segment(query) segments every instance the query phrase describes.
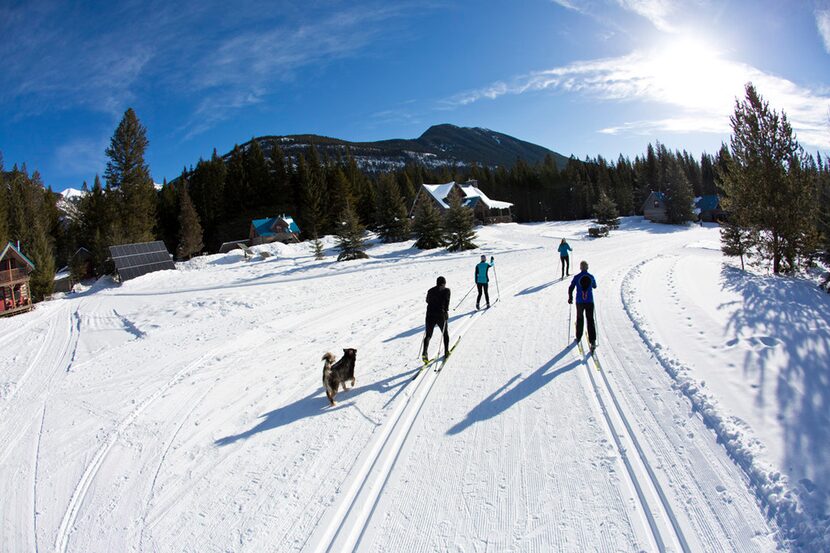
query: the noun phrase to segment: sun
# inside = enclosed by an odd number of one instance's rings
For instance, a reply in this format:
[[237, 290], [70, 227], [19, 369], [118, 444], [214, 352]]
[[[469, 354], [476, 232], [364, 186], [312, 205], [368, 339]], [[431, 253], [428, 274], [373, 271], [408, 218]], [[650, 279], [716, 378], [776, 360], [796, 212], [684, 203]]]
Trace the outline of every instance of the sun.
[[731, 103], [735, 89], [740, 90], [743, 85], [741, 72], [736, 72], [734, 63], [727, 60], [716, 44], [700, 36], [690, 35], [674, 36], [658, 45], [646, 59], [647, 69], [657, 94], [663, 97], [666, 102], [691, 108], [709, 109]]

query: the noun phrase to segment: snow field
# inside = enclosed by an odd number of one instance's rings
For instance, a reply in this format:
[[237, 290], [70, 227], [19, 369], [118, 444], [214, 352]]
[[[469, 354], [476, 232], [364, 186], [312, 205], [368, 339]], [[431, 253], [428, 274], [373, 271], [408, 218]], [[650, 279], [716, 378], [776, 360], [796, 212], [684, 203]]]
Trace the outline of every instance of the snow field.
[[[30, 314], [0, 321], [0, 344], [12, 354], [0, 362], [0, 473], [0, 541], [13, 550], [108, 551], [682, 551], [684, 540], [691, 551], [772, 551], [782, 542], [748, 481], [656, 356], [626, 297], [648, 260], [697, 256], [718, 231], [710, 228], [679, 230], [628, 220], [609, 239], [584, 240], [585, 222], [495, 226], [479, 229], [479, 250], [458, 254], [413, 251], [409, 243], [372, 246], [369, 260], [345, 263], [328, 260], [314, 262], [306, 244], [261, 246], [274, 257], [245, 262], [238, 253], [209, 256], [117, 286], [107, 284], [42, 305]], [[495, 255], [501, 300], [487, 312], [471, 312], [475, 291], [451, 317], [450, 337], [464, 336], [441, 374], [426, 370], [413, 381], [423, 327], [424, 295], [440, 273], [447, 277], [454, 307], [472, 283], [472, 270], [480, 254]], [[560, 282], [556, 245], [564, 235], [573, 245], [572, 271], [584, 257], [599, 281], [597, 311], [603, 372], [599, 373], [568, 345], [566, 282]], [[356, 388], [338, 394], [336, 407], [328, 407], [321, 385], [322, 354], [357, 347]], [[707, 368], [706, 360], [681, 350], [686, 321], [668, 310], [654, 314], [654, 323], [675, 341], [661, 340], [661, 352], [676, 351], [696, 370]], [[681, 294], [688, 308], [712, 309]], [[441, 337], [436, 332], [430, 348], [436, 350]], [[491, 274], [491, 300], [498, 293]], [[705, 339], [720, 340], [707, 329]]]

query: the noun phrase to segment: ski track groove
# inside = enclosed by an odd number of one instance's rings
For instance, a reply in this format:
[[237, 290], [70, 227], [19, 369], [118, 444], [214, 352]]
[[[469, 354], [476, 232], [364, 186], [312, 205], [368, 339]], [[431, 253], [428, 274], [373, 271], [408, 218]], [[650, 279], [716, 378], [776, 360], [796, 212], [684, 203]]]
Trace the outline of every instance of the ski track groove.
[[[617, 413], [625, 428], [627, 437], [634, 446], [641, 463], [646, 472], [653, 487], [659, 498], [662, 509], [666, 515], [673, 529], [675, 537], [684, 553], [690, 553], [691, 550], [681, 528], [676, 516], [654, 471], [629, 421], [622, 408], [603, 368], [600, 361], [599, 372], [604, 383], [604, 387], [611, 399]], [[587, 358], [583, 360], [590, 377], [598, 398], [600, 398], [599, 390], [594, 377], [592, 368], [587, 362]], [[627, 459], [627, 454], [623, 451], [622, 455]], [[612, 428], [610, 419], [606, 418]], [[615, 441], [617, 436], [615, 432]]]
[[122, 434], [150, 404], [160, 397], [172, 387], [186, 377], [205, 360], [223, 349], [221, 345], [207, 352], [178, 372], [164, 385], [146, 399], [124, 419], [119, 424], [108, 436], [105, 442], [97, 451], [92, 460], [87, 466], [74, 490], [66, 509], [56, 537], [55, 546], [56, 553], [65, 553], [74, 524], [87, 493], [94, 479], [101, 467], [107, 455]]
[[[331, 521], [325, 525], [315, 551], [322, 553], [345, 551], [357, 549], [374, 514], [380, 498], [417, 418], [438, 376], [434, 371], [425, 371], [415, 389], [395, 407], [394, 412], [384, 423], [383, 435], [377, 439], [368, 457], [359, 467], [360, 477], [349, 488], [344, 499], [331, 517]], [[549, 268], [542, 266], [506, 288], [506, 293], [510, 293]], [[459, 340], [487, 309], [471, 312], [470, 317], [462, 327], [455, 332]], [[338, 539], [345, 531], [346, 545], [334, 548]], [[364, 489], [368, 489], [371, 496], [365, 500], [361, 498]], [[356, 524], [349, 524], [353, 516], [360, 517]], [[380, 472], [373, 476], [373, 468], [380, 466]], [[428, 384], [423, 383], [429, 374], [433, 375]], [[309, 540], [319, 533], [316, 528]], [[401, 420], [403, 425], [400, 430], [396, 430]], [[359, 513], [352, 515], [359, 508]], [[368, 501], [370, 506], [363, 505]]]
[[[300, 331], [310, 326], [314, 326], [321, 321], [331, 318], [337, 318], [335, 314], [349, 312], [353, 314], [356, 307], [366, 305], [362, 299], [357, 301], [342, 305], [338, 309], [329, 311], [298, 321], [291, 328], [281, 330], [295, 332]], [[362, 340], [355, 344], [359, 349], [366, 345], [373, 343], [381, 339], [381, 335], [377, 334], [375, 329], [367, 329], [359, 334]], [[379, 306], [375, 305], [368, 309], [364, 309], [361, 313], [366, 317], [377, 312], [377, 311], [386, 309], [390, 305], [398, 305], [390, 301], [388, 306], [386, 303]], [[160, 518], [151, 523], [147, 524], [145, 512], [145, 519], [141, 531], [142, 537], [146, 529], [156, 526]], [[302, 388], [302, 383], [298, 388], [293, 398], [296, 399], [307, 393], [307, 389]], [[407, 318], [414, 318], [412, 314], [406, 313], [392, 322], [398, 322]], [[219, 382], [214, 382], [210, 390], [203, 395], [199, 402], [201, 402]], [[262, 494], [263, 498], [258, 504], [261, 507], [264, 502], [268, 499], [268, 494]], [[220, 459], [223, 461], [233, 455], [237, 452], [232, 452]], [[159, 464], [153, 483], [155, 487], [155, 481], [161, 468], [161, 464]], [[365, 341], [365, 336], [375, 333], [368, 341]], [[176, 435], [184, 424], [184, 420], [176, 431]], [[169, 451], [172, 439], [165, 452], [165, 455]], [[195, 410], [195, 406], [188, 414], [186, 418]], [[321, 482], [318, 489], [322, 487], [325, 483]], [[245, 334], [257, 331], [252, 330]], [[309, 499], [309, 504], [312, 500], [313, 499]], [[287, 526], [290, 530], [291, 525]], [[237, 341], [242, 338], [236, 338]]]
[[45, 420], [46, 407], [46, 403], [44, 400], [42, 411], [40, 425], [37, 437], [33, 467], [32, 496], [32, 521], [33, 541], [35, 552], [38, 553], [39, 549], [37, 531], [37, 524], [38, 510], [37, 495], [38, 473], [40, 454], [40, 450]]

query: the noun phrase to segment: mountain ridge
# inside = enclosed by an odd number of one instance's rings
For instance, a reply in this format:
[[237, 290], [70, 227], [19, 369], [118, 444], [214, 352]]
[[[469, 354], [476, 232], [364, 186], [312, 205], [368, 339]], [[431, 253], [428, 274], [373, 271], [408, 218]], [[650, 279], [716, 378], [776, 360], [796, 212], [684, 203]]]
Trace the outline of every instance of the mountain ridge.
[[[306, 149], [313, 145], [320, 153], [334, 157], [348, 153], [353, 157], [361, 169], [368, 172], [382, 172], [399, 170], [409, 163], [419, 163], [431, 168], [442, 167], [468, 167], [474, 164], [493, 168], [501, 166], [512, 167], [519, 158], [530, 164], [540, 163], [550, 154], [559, 168], [563, 168], [569, 158], [557, 152], [503, 133], [480, 127], [461, 127], [450, 124], [438, 124], [430, 127], [416, 139], [395, 138], [377, 141], [350, 141], [338, 138], [313, 134], [269, 135], [255, 137], [239, 146], [244, 151], [255, 140], [265, 152], [270, 152], [272, 142], [277, 142], [286, 154], [293, 157], [292, 150]], [[230, 158], [232, 150], [221, 157], [226, 160]]]

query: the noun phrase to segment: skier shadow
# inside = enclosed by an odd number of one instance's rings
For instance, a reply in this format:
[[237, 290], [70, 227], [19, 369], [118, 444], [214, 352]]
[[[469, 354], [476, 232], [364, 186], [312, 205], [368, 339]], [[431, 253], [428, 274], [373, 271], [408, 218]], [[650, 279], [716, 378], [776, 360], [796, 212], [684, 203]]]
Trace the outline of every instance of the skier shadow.
[[527, 288], [515, 294], [516, 297], [523, 295], [527, 295], [539, 292], [561, 281], [561, 279], [557, 279], [547, 283], [540, 285]]
[[[402, 332], [392, 337], [388, 338], [383, 341], [385, 343], [391, 342], [402, 338], [406, 338], [424, 332], [424, 325], [422, 324]], [[477, 312], [478, 311], [474, 309], [467, 312], [451, 316], [448, 320], [449, 323], [459, 319]], [[440, 331], [437, 331], [440, 338]], [[451, 327], [449, 332], [452, 332]]]
[[[721, 282], [724, 289], [736, 292], [743, 298], [728, 320], [727, 333], [736, 337], [725, 345], [730, 347], [742, 341], [747, 343], [743, 366], [744, 375], [756, 392], [755, 405], [764, 410], [774, 393], [783, 430], [784, 450], [782, 465], [793, 469], [794, 480], [790, 483], [804, 507], [814, 515], [823, 516], [830, 504], [830, 422], [830, 336], [830, 297], [807, 281], [793, 278], [751, 275], [727, 266], [721, 270]], [[769, 382], [767, 367], [774, 364], [781, 368], [774, 382]]]
[[[353, 389], [339, 392], [337, 397], [338, 403], [333, 407], [329, 406], [322, 386], [306, 396], [287, 405], [275, 409], [260, 416], [261, 421], [251, 428], [243, 432], [223, 437], [215, 440], [214, 445], [219, 446], [227, 446], [249, 438], [257, 434], [293, 424], [300, 421], [352, 407], [358, 408], [353, 400], [364, 393], [369, 392], [385, 393], [396, 388], [405, 386], [411, 379], [412, 372], [408, 371], [375, 382], [364, 386], [358, 385]], [[359, 414], [374, 424], [379, 424], [366, 416], [358, 407]]]
[[447, 435], [455, 435], [462, 432], [474, 424], [497, 416], [515, 404], [531, 395], [557, 377], [578, 367], [583, 363], [583, 359], [577, 359], [552, 371], [549, 371], [565, 358], [574, 346], [570, 344], [558, 354], [516, 385], [510, 388], [513, 383], [521, 378], [521, 374], [516, 374], [502, 386], [476, 406], [467, 414], [465, 419], [456, 424], [447, 431]]

